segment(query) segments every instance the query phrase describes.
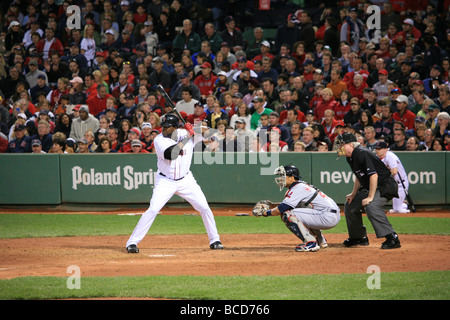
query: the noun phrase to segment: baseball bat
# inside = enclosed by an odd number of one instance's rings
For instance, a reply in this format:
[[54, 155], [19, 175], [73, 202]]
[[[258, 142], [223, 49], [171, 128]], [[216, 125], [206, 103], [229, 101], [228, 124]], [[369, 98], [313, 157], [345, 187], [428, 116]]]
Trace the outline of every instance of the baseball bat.
[[398, 172], [397, 173], [398, 175], [402, 185], [405, 192], [406, 198], [410, 206], [412, 212], [415, 213], [416, 211], [416, 209], [411, 197], [410, 197], [409, 193], [405, 187], [402, 177], [400, 176]]
[[174, 103], [163, 87], [160, 85], [158, 85], [157, 88], [163, 95], [166, 102], [172, 107], [175, 114], [179, 117], [183, 124], [184, 126], [186, 123], [186, 122], [176, 108], [175, 104]]

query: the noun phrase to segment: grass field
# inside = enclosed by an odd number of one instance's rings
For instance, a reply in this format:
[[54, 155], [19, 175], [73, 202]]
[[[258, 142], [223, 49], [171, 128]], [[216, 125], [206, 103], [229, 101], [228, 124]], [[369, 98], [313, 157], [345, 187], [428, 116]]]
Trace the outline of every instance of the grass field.
[[[450, 298], [450, 271], [432, 271], [428, 272], [402, 272], [382, 273], [381, 278], [381, 290], [368, 290], [366, 283], [368, 274], [354, 274], [287, 276], [214, 276], [208, 277], [186, 276], [116, 277], [82, 277], [81, 290], [67, 290], [67, 278], [53, 277], [24, 277], [5, 280], [0, 280], [0, 299], [54, 299], [77, 298], [128, 297], [145, 297], [175, 299], [214, 300], [313, 300], [317, 299], [334, 300], [446, 300]], [[66, 214], [62, 215], [44, 214], [0, 214], [0, 239], [44, 237], [122, 235], [130, 235], [140, 216], [98, 215]], [[216, 221], [220, 234], [249, 234], [253, 233], [282, 234], [289, 232], [279, 219], [225, 216], [217, 216]], [[450, 218], [394, 217], [389, 218], [399, 234], [409, 234], [450, 235]], [[158, 216], [149, 234], [204, 234], [204, 228], [200, 216]], [[345, 218], [337, 226], [328, 232], [346, 234]], [[370, 223], [366, 220], [369, 233], [373, 233]]]

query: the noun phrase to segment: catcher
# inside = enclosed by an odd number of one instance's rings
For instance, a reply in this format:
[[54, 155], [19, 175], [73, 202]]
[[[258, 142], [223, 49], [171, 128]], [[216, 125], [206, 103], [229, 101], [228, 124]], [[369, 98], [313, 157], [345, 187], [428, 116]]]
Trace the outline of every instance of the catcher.
[[[290, 231], [304, 242], [296, 247], [294, 251], [301, 252], [314, 252], [327, 247], [327, 242], [322, 234], [321, 230], [328, 229], [335, 227], [340, 220], [340, 210], [337, 204], [330, 198], [317, 188], [301, 180], [299, 170], [293, 165], [279, 166], [274, 173], [277, 177], [275, 179], [276, 184], [280, 187], [280, 192], [284, 187], [288, 188], [283, 201], [279, 204], [275, 204], [267, 200], [259, 201], [252, 210], [253, 215], [258, 216], [276, 216], [280, 215], [282, 220], [286, 225]], [[276, 206], [271, 209], [274, 204]]]

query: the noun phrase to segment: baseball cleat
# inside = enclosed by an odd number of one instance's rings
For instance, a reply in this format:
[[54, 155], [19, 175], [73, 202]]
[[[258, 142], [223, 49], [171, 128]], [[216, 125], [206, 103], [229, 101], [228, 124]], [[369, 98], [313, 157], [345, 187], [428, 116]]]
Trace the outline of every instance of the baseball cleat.
[[324, 236], [322, 235], [319, 237], [318, 237], [317, 241], [320, 247], [320, 248], [324, 249], [328, 247], [327, 241], [326, 240]]
[[346, 239], [343, 243], [344, 246], [349, 247], [360, 245], [363, 246], [367, 246], [369, 245], [369, 241], [367, 237], [364, 237], [360, 238], [350, 238]]
[[133, 244], [129, 245], [127, 248], [127, 252], [130, 253], [139, 253], [139, 248], [138, 250], [137, 245]]
[[217, 241], [215, 242], [211, 244], [210, 245], [209, 247], [211, 248], [209, 249], [216, 250], [224, 249], [224, 248], [221, 242], [219, 241]]
[[400, 248], [401, 246], [400, 242], [396, 233], [394, 233], [387, 236], [386, 237], [386, 241], [382, 243], [381, 248], [382, 249], [391, 249]]
[[320, 248], [319, 244], [315, 241], [311, 241], [304, 244], [298, 245], [295, 249], [295, 251], [300, 252], [315, 252], [319, 250]]

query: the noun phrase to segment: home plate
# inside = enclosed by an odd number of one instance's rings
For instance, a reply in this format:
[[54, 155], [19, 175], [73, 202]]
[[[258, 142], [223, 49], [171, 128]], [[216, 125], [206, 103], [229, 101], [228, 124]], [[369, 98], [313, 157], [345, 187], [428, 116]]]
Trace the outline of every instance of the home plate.
[[155, 258], [162, 257], [172, 257], [177, 255], [173, 255], [167, 254], [168, 255], [161, 254], [159, 255], [147, 255], [150, 257], [157, 257]]

